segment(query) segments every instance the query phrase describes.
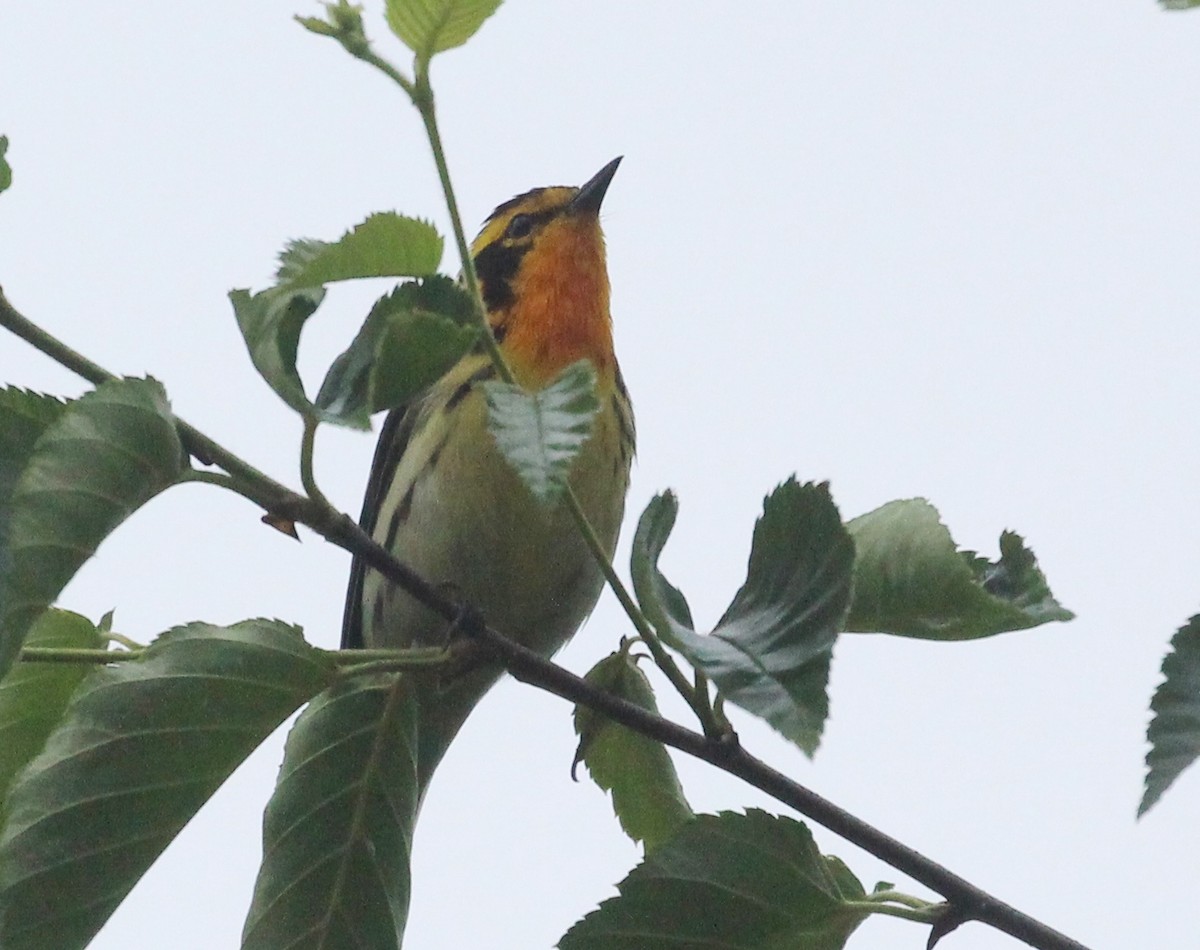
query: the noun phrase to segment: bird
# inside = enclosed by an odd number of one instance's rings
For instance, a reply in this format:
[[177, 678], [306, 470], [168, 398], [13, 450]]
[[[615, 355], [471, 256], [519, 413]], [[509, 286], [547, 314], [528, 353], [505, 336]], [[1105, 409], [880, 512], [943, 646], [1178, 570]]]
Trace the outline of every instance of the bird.
[[[500, 377], [489, 355], [477, 346], [410, 402], [389, 412], [380, 431], [359, 523], [372, 537], [427, 580], [446, 587], [499, 632], [548, 658], [570, 639], [592, 611], [603, 587], [603, 577], [564, 500], [549, 506], [537, 501], [498, 449], [489, 430], [483, 382]], [[614, 351], [605, 243], [599, 221], [600, 207], [620, 161], [617, 157], [581, 186], [536, 187], [496, 207], [469, 248], [490, 329], [518, 385], [536, 392], [572, 363], [586, 358], [594, 366], [599, 407], [590, 436], [572, 464], [568, 480], [610, 561], [621, 526], [636, 440], [632, 404]], [[343, 649], [429, 647], [447, 643], [448, 622], [356, 559], [352, 565], [343, 620]], [[491, 662], [460, 672], [413, 674], [417, 705], [416, 773], [419, 803], [443, 754], [473, 708], [504, 671]]]

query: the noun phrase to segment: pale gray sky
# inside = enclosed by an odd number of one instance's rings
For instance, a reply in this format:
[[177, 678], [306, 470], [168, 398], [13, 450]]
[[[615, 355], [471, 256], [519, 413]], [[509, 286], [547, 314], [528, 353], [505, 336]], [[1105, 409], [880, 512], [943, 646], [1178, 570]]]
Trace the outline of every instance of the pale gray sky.
[[[616, 154], [627, 156], [605, 202], [619, 354], [637, 407], [640, 443], [620, 564], [623, 571], [632, 522], [654, 491], [675, 487], [683, 507], [663, 565], [709, 624], [738, 587], [760, 498], [786, 475], [828, 480], [846, 518], [898, 497], [929, 496], [961, 544], [993, 555], [1002, 528], [1025, 534], [1075, 622], [957, 646], [848, 635], [836, 648], [826, 740], [814, 763], [744, 716], [743, 741], [791, 775], [984, 887], [1094, 947], [1194, 947], [1200, 775], [1188, 774], [1136, 825], [1147, 704], [1170, 633], [1200, 606], [1200, 437], [1196, 432], [1200, 126], [1200, 14], [1163, 14], [1152, 0], [1016, 0], [1007, 4], [512, 1], [466, 46], [434, 64], [445, 135], [469, 230], [498, 202], [535, 185], [580, 183]], [[294, 483], [299, 424], [251, 370], [225, 296], [229, 287], [264, 286], [286, 238], [333, 238], [372, 211], [392, 208], [446, 222], [416, 114], [381, 77], [289, 20], [320, 9], [300, 0], [196, 4], [9, 4], [0, 38], [0, 132], [9, 134], [15, 187], [0, 197], [0, 284], [25, 314], [113, 370], [163, 379], [179, 413], [265, 469]], [[409, 947], [547, 948], [637, 862], [602, 793], [567, 776], [574, 741], [565, 704], [507, 682], [485, 701], [445, 760], [418, 828]], [[299, 622], [318, 645], [336, 645], [348, 558], [308, 533], [300, 546], [267, 529], [240, 499], [188, 486], [159, 498], [110, 539], [63, 596], [63, 605], [95, 617], [115, 605], [118, 629], [141, 640], [194, 618], [224, 623], [262, 614]], [[259, 855], [259, 821], [282, 749], [277, 735], [221, 790], [116, 913], [93, 947], [236, 947]], [[371, 439], [332, 430], [319, 438], [319, 478], [330, 497], [356, 513], [371, 454]], [[355, 328], [372, 287], [337, 291], [307, 332], [303, 356], [313, 381]], [[680, 760], [685, 787], [698, 810], [776, 806], [712, 770]], [[17, 341], [0, 336], [3, 381], [75, 394], [80, 384]], [[609, 597], [561, 660], [582, 672], [627, 630]], [[923, 946], [924, 932], [897, 920], [869, 920], [849, 945], [856, 950]], [[930, 895], [820, 829], [816, 837], [870, 885], [879, 877]], [[1015, 947], [976, 924], [945, 941], [956, 950]], [[368, 20], [380, 50], [407, 62], [367, 0]]]

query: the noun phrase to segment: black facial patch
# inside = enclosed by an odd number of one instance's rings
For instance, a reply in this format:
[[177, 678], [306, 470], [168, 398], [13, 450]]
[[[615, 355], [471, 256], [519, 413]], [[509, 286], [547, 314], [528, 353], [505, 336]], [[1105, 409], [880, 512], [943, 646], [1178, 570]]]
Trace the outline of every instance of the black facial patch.
[[498, 241], [481, 249], [474, 259], [475, 269], [480, 282], [483, 300], [488, 312], [502, 309], [512, 304], [514, 297], [511, 282], [517, 272], [522, 258], [531, 246], [527, 243], [520, 245], [507, 245]]
[[[490, 313], [505, 308], [513, 304], [514, 296], [511, 285], [525, 254], [532, 246], [535, 235], [544, 223], [560, 214], [565, 205], [528, 212], [515, 213], [503, 235], [475, 255], [474, 262], [485, 306]], [[489, 223], [527, 203], [546, 189], [536, 189], [500, 205], [488, 219]]]

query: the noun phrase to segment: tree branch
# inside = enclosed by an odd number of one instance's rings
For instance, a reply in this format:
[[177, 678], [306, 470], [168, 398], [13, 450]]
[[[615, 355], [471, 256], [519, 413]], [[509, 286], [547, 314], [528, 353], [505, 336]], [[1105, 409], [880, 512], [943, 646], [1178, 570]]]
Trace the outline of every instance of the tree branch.
[[[270, 512], [304, 524], [327, 540], [349, 552], [483, 646], [519, 680], [595, 710], [634, 731], [700, 759], [741, 779], [904, 873], [944, 897], [957, 921], [978, 920], [1039, 950], [1088, 950], [1085, 946], [1012, 907], [804, 787], [744, 750], [733, 733], [723, 732], [709, 738], [590, 686], [585, 680], [495, 631], [478, 615], [417, 574], [364, 532], [349, 516], [296, 493], [273, 480], [179, 418], [175, 420], [186, 451], [204, 463], [218, 465], [239, 482], [238, 491]], [[97, 385], [117, 377], [59, 341], [19, 313], [0, 291], [0, 324], [67, 368]]]

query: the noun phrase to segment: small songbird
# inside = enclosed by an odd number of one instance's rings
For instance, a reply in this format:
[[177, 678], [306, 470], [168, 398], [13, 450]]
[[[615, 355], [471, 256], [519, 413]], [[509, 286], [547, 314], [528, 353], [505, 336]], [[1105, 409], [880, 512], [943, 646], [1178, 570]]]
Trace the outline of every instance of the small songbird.
[[[379, 437], [360, 523], [380, 543], [431, 582], [445, 585], [497, 630], [547, 657], [563, 646], [593, 610], [603, 579], [563, 500], [548, 506], [536, 500], [498, 449], [488, 428], [486, 397], [479, 384], [498, 376], [489, 356], [481, 348], [469, 353], [419, 396], [388, 414]], [[604, 240], [598, 220], [601, 203], [620, 160], [611, 161], [583, 186], [536, 188], [497, 207], [470, 248], [491, 330], [519, 385], [537, 391], [573, 362], [586, 358], [594, 365], [599, 406], [591, 436], [575, 460], [568, 480], [610, 558], [621, 524], [635, 442], [632, 407], [614, 354]], [[395, 648], [445, 644], [448, 623], [356, 559], [352, 567], [343, 626], [342, 648]], [[498, 666], [488, 665], [455, 674], [418, 674], [418, 788], [423, 795], [433, 771], [470, 711], [501, 675]]]

